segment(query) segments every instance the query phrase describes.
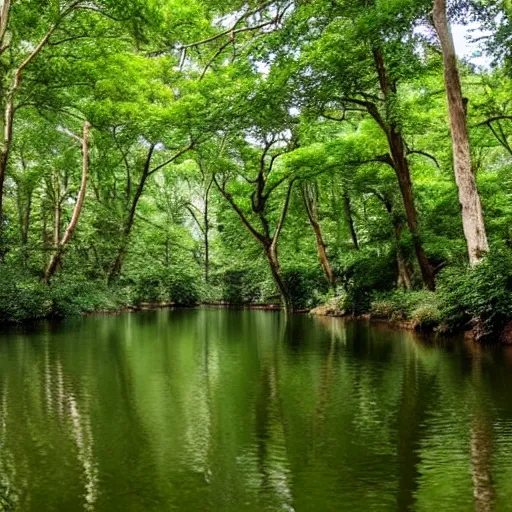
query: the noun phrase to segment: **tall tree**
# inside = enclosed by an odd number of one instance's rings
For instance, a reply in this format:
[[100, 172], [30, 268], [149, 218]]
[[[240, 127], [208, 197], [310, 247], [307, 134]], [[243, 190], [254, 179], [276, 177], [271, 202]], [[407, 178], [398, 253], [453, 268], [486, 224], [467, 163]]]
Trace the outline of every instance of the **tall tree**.
[[467, 123], [467, 100], [463, 97], [461, 84], [453, 38], [447, 15], [446, 0], [434, 0], [433, 7], [433, 19], [443, 53], [444, 73], [453, 145], [454, 171], [459, 193], [459, 199], [462, 209], [462, 219], [470, 263], [473, 267], [478, 264], [489, 250], [482, 206], [475, 178], [472, 167], [470, 146]]

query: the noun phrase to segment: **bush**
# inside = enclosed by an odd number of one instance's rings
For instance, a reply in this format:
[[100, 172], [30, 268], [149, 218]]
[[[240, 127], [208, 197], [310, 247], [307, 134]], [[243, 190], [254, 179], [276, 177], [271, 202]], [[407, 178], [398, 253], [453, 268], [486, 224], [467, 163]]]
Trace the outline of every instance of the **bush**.
[[50, 289], [52, 301], [52, 315], [59, 317], [77, 316], [84, 313], [88, 313], [96, 311], [105, 311], [116, 310], [127, 303], [121, 299], [120, 293], [116, 290], [109, 288], [101, 281], [87, 281], [83, 279], [73, 279], [68, 276], [64, 276], [54, 280]]
[[502, 329], [507, 321], [512, 315], [512, 253], [507, 249], [499, 249], [492, 252], [474, 269], [468, 267], [464, 268], [447, 269], [442, 273], [438, 282], [438, 294], [440, 299], [442, 319], [450, 329], [458, 329], [472, 326], [479, 341], [491, 341]]
[[221, 280], [222, 294], [222, 300], [233, 305], [240, 305], [253, 303], [258, 301], [261, 296], [261, 291], [250, 273], [244, 270], [236, 269], [232, 269], [224, 272], [220, 279]]
[[148, 272], [148, 273], [138, 276], [132, 288], [132, 302], [138, 305], [142, 303], [154, 303], [162, 301], [164, 292], [162, 283], [163, 277], [160, 272]]
[[434, 330], [440, 323], [441, 318], [439, 309], [437, 305], [431, 304], [425, 304], [421, 305], [412, 311], [410, 318], [413, 327], [418, 330]]
[[198, 304], [201, 299], [201, 292], [198, 283], [200, 280], [200, 276], [195, 276], [188, 272], [182, 269], [175, 268], [167, 273], [163, 279], [164, 296], [171, 302], [180, 306], [192, 306]]
[[25, 275], [17, 270], [3, 265], [0, 274], [0, 322], [20, 322], [48, 317], [51, 312], [52, 308], [52, 301], [48, 287], [35, 278]]
[[342, 281], [345, 292], [344, 307], [347, 313], [357, 315], [368, 313], [371, 308], [372, 295], [376, 292], [382, 292], [391, 290], [395, 286], [396, 280], [396, 262], [393, 254], [384, 255], [375, 253], [375, 251], [361, 251], [353, 254], [352, 261], [346, 263], [342, 273]]
[[374, 298], [371, 305], [371, 313], [374, 318], [387, 319], [394, 321], [410, 321], [412, 326], [416, 329], [433, 329], [438, 326], [441, 321], [441, 314], [438, 299], [435, 293], [424, 290], [419, 291], [397, 291], [389, 293], [377, 294]]
[[287, 268], [282, 274], [283, 280], [289, 291], [294, 309], [299, 310], [313, 308], [323, 301], [329, 290], [328, 282], [322, 270], [317, 266], [312, 268], [308, 266], [303, 265], [291, 268]]

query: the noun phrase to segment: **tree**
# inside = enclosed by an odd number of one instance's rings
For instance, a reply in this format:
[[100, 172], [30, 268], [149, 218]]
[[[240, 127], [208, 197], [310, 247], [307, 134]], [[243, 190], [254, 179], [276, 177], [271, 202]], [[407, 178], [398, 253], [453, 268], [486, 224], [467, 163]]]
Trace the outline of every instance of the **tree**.
[[301, 185], [301, 190], [305, 208], [309, 220], [315, 234], [319, 259], [328, 280], [330, 287], [335, 288], [335, 281], [334, 274], [327, 255], [326, 245], [319, 222], [318, 209], [318, 187], [316, 183], [303, 182]]
[[81, 141], [82, 147], [82, 178], [78, 194], [71, 219], [61, 240], [57, 240], [57, 245], [55, 253], [51, 257], [50, 262], [45, 273], [45, 280], [48, 285], [61, 262], [64, 251], [73, 234], [81, 215], [85, 198], [89, 168], [89, 136], [90, 124], [85, 122]]
[[[293, 305], [290, 293], [282, 276], [278, 252], [278, 245], [288, 211], [295, 178], [287, 173], [273, 180], [278, 159], [293, 147], [293, 141], [284, 142], [278, 135], [272, 134], [266, 136], [261, 148], [247, 146], [244, 142], [239, 146], [238, 157], [242, 162], [243, 168], [235, 172], [234, 177], [241, 176], [248, 184], [250, 192], [250, 212], [254, 219], [239, 205], [234, 194], [227, 189], [229, 182], [233, 180], [233, 175], [225, 174], [221, 176], [214, 172], [213, 180], [218, 190], [238, 216], [251, 235], [262, 247], [273, 278], [282, 298], [286, 311], [293, 311]], [[287, 184], [280, 213], [275, 223], [274, 229], [271, 228], [269, 201], [276, 193], [282, 184]], [[254, 176], [247, 176], [246, 171], [254, 169]], [[287, 144], [277, 149], [273, 149], [277, 144]], [[260, 227], [254, 224], [255, 219], [259, 223]]]
[[443, 56], [445, 83], [447, 95], [453, 144], [454, 170], [459, 193], [459, 199], [462, 209], [462, 218], [470, 263], [474, 266], [480, 262], [489, 249], [481, 202], [472, 168], [470, 147], [467, 123], [467, 101], [463, 98], [461, 85], [452, 33], [448, 21], [446, 9], [446, 0], [434, 0], [433, 15], [434, 23], [441, 45]]
[[[404, 78], [420, 72], [422, 65], [414, 50], [415, 38], [410, 31], [411, 24], [423, 14], [423, 5], [415, 6], [404, 13], [402, 3], [382, 4], [378, 3], [347, 0], [335, 5], [329, 2], [318, 2], [314, 4], [305, 4], [296, 10], [283, 31], [289, 43], [279, 40], [273, 49], [278, 56], [269, 58], [278, 63], [275, 73], [288, 73], [298, 94], [297, 102], [311, 110], [312, 114], [342, 121], [349, 121], [355, 117], [368, 116], [376, 123], [386, 140], [390, 159], [389, 163], [395, 171], [406, 214], [407, 224], [412, 236], [415, 252], [424, 283], [429, 289], [435, 289], [434, 274], [423, 246], [411, 175], [408, 148], [403, 129], [406, 115], [401, 106], [401, 91], [399, 87]], [[290, 44], [295, 51], [289, 51]]]

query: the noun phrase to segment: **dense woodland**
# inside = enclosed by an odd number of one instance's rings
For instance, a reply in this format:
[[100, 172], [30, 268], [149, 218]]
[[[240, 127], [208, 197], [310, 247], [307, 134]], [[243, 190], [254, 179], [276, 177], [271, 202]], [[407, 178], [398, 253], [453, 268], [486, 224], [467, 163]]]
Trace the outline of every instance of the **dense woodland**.
[[[453, 330], [473, 326], [481, 339], [495, 338], [512, 316], [512, 72], [511, 65], [512, 5], [508, 0], [447, 1], [441, 0], [76, 0], [2, 0], [0, 24], [1, 107], [0, 174], [0, 321], [16, 321], [159, 302], [189, 305], [205, 302], [238, 304], [281, 303], [289, 311], [308, 309], [329, 301], [342, 313], [411, 321], [415, 327]], [[451, 25], [469, 26], [485, 65], [456, 57]]]

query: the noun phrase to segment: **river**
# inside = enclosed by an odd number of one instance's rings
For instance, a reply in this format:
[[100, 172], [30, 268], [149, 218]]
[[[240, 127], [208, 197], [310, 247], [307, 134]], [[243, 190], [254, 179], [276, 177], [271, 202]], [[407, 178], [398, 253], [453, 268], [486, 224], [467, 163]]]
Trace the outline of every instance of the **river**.
[[359, 322], [286, 315], [274, 312], [201, 309], [100, 316], [5, 330], [0, 335], [0, 510], [45, 512], [54, 511], [143, 512], [154, 511], [312, 512], [337, 511], [512, 511], [512, 348], [481, 349], [463, 340], [420, 339], [414, 334]]

